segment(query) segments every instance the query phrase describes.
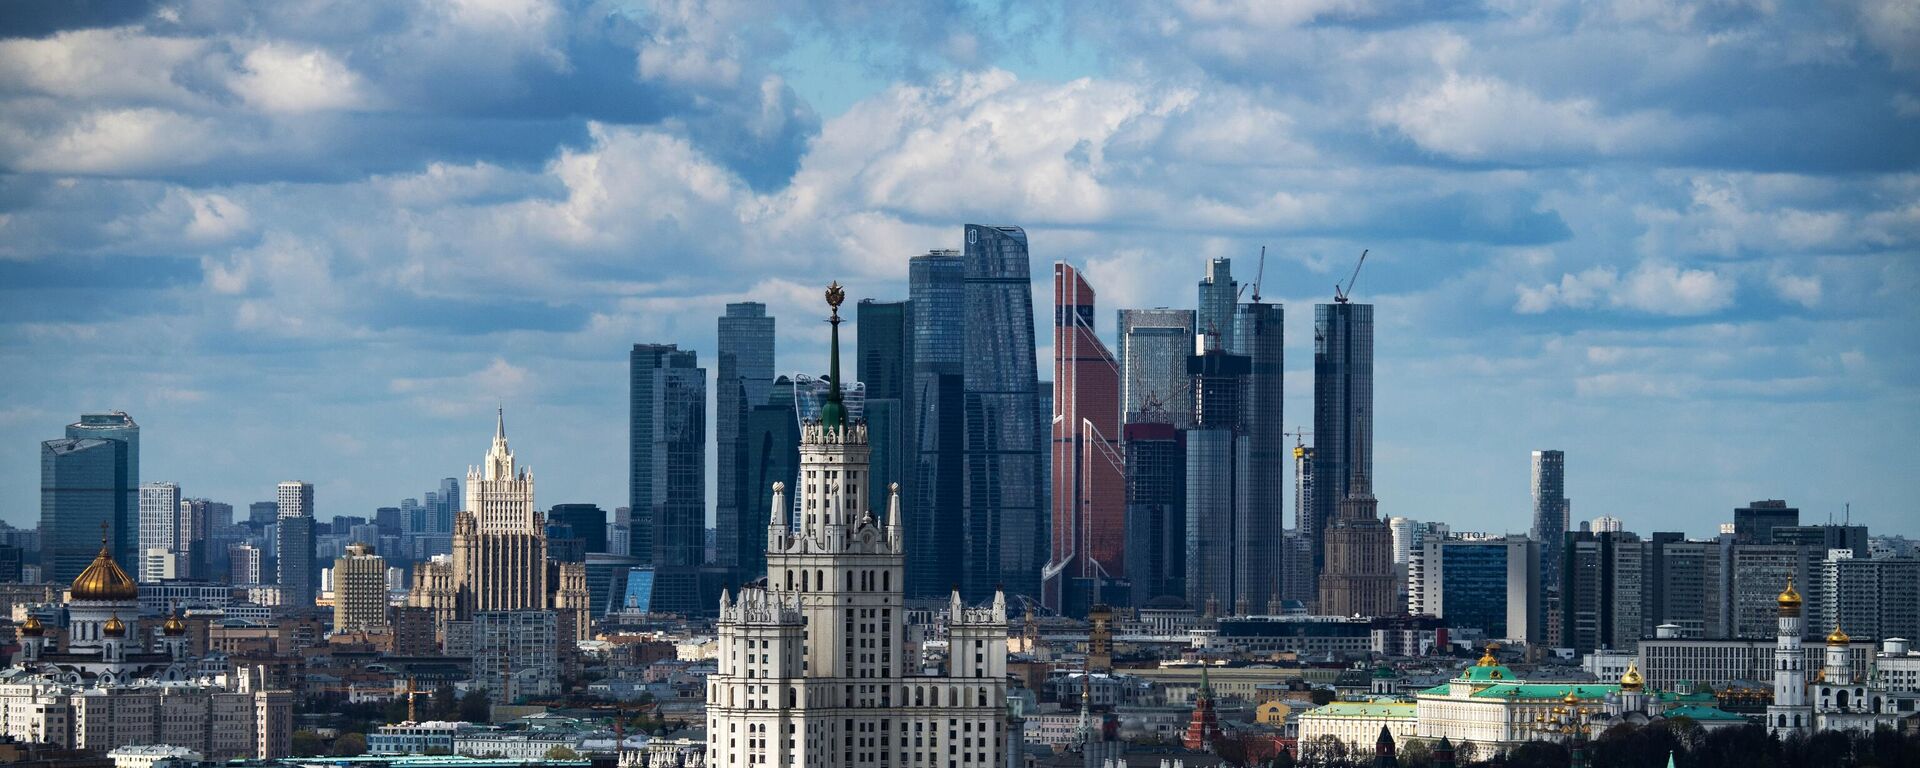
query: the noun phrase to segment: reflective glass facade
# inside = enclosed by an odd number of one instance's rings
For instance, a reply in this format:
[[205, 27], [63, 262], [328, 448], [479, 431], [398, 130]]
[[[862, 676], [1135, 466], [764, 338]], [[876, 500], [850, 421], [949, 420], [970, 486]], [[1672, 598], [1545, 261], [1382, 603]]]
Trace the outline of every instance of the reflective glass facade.
[[[126, 456], [126, 496], [124, 515], [113, 520], [111, 535], [116, 560], [126, 568], [138, 563], [138, 489], [141, 482], [140, 463], [140, 428], [126, 412], [113, 411], [106, 413], [82, 414], [79, 420], [65, 427], [65, 437], [72, 439], [94, 438], [114, 440], [123, 443]], [[97, 552], [97, 534], [94, 538], [94, 547]]]
[[1346, 496], [1355, 471], [1364, 471], [1371, 478], [1373, 382], [1373, 306], [1368, 304], [1336, 303], [1315, 306], [1313, 513], [1301, 528], [1314, 543], [1315, 570], [1325, 567], [1324, 529], [1334, 516], [1340, 501]]
[[775, 319], [767, 315], [765, 305], [757, 302], [728, 303], [723, 316], [718, 319], [718, 343], [715, 381], [716, 511], [716, 537], [715, 564], [727, 568], [739, 568], [742, 546], [765, 534], [743, 523], [743, 513], [758, 495], [747, 484], [745, 422], [750, 409], [766, 402], [774, 381]]
[[1255, 470], [1239, 474], [1235, 521], [1235, 579], [1237, 598], [1243, 598], [1253, 611], [1278, 610], [1283, 571], [1281, 538], [1284, 527], [1286, 476], [1281, 470], [1291, 462], [1291, 447], [1284, 433], [1284, 312], [1280, 304], [1250, 303], [1235, 306], [1233, 342], [1229, 350], [1248, 359], [1248, 368], [1240, 398], [1240, 434], [1246, 438], [1246, 463]]
[[1125, 554], [1126, 485], [1124, 456], [1120, 450], [1120, 366], [1094, 331], [1095, 292], [1072, 266], [1058, 261], [1054, 266], [1054, 351], [1050, 425], [1051, 454], [1048, 468], [1051, 485], [1050, 556], [1043, 573], [1042, 601], [1051, 609], [1067, 611], [1069, 592], [1077, 599], [1085, 590], [1068, 588], [1070, 579], [1089, 584], [1096, 580], [1123, 579], [1129, 576]]
[[[753, 490], [753, 496], [742, 512], [742, 532], [738, 546], [740, 583], [746, 583], [765, 575], [766, 531], [772, 520], [772, 484], [782, 482], [788, 489], [796, 489], [799, 458], [800, 422], [796, 413], [793, 381], [783, 376], [777, 379], [766, 401], [749, 411], [745, 428], [747, 486]], [[790, 504], [783, 521], [791, 527]], [[797, 493], [789, 490], [788, 498], [797, 500]]]
[[90, 563], [101, 548], [102, 537], [119, 531], [138, 536], [128, 486], [127, 443], [114, 439], [70, 438], [42, 442], [41, 454], [41, 560], [44, 580], [56, 584], [69, 584]]
[[938, 250], [914, 257], [909, 264], [911, 344], [908, 439], [911, 445], [910, 500], [902, 509], [908, 537], [906, 561], [907, 597], [941, 597], [958, 581], [961, 573], [962, 515], [965, 443], [964, 379], [961, 362], [965, 354], [965, 265], [958, 251]]
[[630, 506], [632, 516], [630, 554], [655, 569], [654, 609], [690, 615], [704, 615], [714, 607], [700, 600], [700, 570], [705, 558], [705, 528], [706, 370], [698, 366], [696, 353], [672, 345], [636, 344], [630, 357]]
[[1167, 421], [1180, 428], [1192, 424], [1192, 402], [1185, 361], [1195, 352], [1195, 312], [1191, 310], [1165, 309], [1124, 309], [1118, 311], [1117, 322], [1120, 364], [1122, 369], [1123, 411], [1127, 420], [1135, 420], [1133, 415], [1154, 406], [1165, 412]]
[[989, 600], [998, 584], [1011, 594], [1037, 594], [1045, 549], [1046, 528], [1041, 511], [1046, 489], [1041, 456], [1046, 442], [1040, 427], [1032, 287], [1026, 234], [1018, 227], [969, 225], [965, 227], [963, 295], [965, 311], [963, 373], [965, 385], [965, 493], [962, 507], [964, 564], [961, 581], [963, 597], [970, 601]]
[[1127, 517], [1126, 553], [1135, 605], [1142, 605], [1158, 596], [1186, 597], [1186, 451], [1182, 431], [1167, 423], [1131, 423], [1125, 426], [1124, 449], [1126, 459]]

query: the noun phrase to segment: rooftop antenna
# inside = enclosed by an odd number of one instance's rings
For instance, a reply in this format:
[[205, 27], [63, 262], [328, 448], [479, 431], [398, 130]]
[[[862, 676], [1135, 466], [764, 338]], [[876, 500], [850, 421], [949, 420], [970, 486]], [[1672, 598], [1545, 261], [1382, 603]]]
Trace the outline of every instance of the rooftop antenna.
[[1353, 286], [1368, 254], [1368, 250], [1364, 250], [1345, 288], [1336, 283], [1335, 302], [1343, 304], [1349, 302], [1350, 294]]

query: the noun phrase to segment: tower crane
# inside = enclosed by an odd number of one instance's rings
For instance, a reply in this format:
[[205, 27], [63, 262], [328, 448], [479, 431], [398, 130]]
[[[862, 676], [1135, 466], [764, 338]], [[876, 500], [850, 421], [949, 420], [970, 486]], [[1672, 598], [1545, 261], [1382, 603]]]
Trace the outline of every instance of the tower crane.
[[1348, 303], [1351, 291], [1369, 250], [1364, 250], [1357, 264], [1344, 289], [1336, 283], [1335, 298], [1336, 303]]
[[[1262, 281], [1264, 273], [1264, 264], [1266, 248], [1263, 244], [1261, 248], [1257, 271], [1255, 280], [1251, 283], [1252, 295], [1252, 302], [1256, 304], [1261, 303], [1260, 285]], [[1241, 287], [1241, 293], [1245, 293], [1247, 286]], [[1236, 300], [1240, 297], [1237, 293]]]

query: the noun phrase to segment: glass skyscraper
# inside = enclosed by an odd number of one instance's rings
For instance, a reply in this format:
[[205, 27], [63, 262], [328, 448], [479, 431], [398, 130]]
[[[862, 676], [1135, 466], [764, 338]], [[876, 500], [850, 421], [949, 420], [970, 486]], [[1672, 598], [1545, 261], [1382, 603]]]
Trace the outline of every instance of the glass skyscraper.
[[1325, 566], [1325, 529], [1348, 492], [1356, 471], [1372, 476], [1373, 338], [1373, 305], [1341, 302], [1315, 305], [1313, 512], [1301, 525], [1302, 534], [1312, 542], [1316, 572]]
[[[1138, 414], [1151, 407], [1164, 412], [1166, 421], [1177, 427], [1189, 426], [1192, 422], [1191, 386], [1186, 369], [1187, 359], [1195, 353], [1195, 311], [1159, 308], [1155, 309], [1121, 309], [1117, 314], [1118, 355], [1122, 373], [1122, 418], [1132, 422]], [[1153, 417], [1147, 421], [1158, 421], [1161, 417]]]
[[1231, 260], [1227, 258], [1216, 258], [1209, 261], [1207, 273], [1198, 284], [1196, 326], [1199, 342], [1195, 348], [1196, 355], [1216, 346], [1222, 349], [1233, 350], [1235, 331], [1233, 317], [1238, 298], [1239, 289], [1231, 274]]
[[[118, 540], [138, 537], [128, 483], [128, 443], [119, 440], [95, 438], [65, 438], [41, 443], [41, 561], [44, 581], [56, 584], [68, 584], [86, 568], [100, 550], [104, 536]], [[117, 552], [115, 558], [121, 562], [138, 562], [131, 558], [122, 560]]]
[[[766, 531], [774, 523], [771, 486], [776, 482], [784, 483], [790, 499], [797, 503], [800, 427], [794, 383], [789, 377], [782, 376], [776, 379], [766, 401], [755, 406], [747, 415], [744, 434], [747, 451], [745, 463], [747, 485], [754, 493], [749, 505], [742, 512], [742, 532], [739, 544], [739, 573], [743, 584], [765, 575]], [[791, 527], [792, 505], [781, 511], [780, 525]]]
[[866, 391], [865, 417], [872, 451], [870, 473], [872, 484], [868, 498], [877, 506], [888, 503], [889, 487], [896, 482], [900, 485], [903, 526], [916, 517], [911, 508], [913, 496], [908, 451], [911, 444], [911, 425], [908, 394], [911, 389], [912, 363], [911, 303], [907, 301], [883, 302], [866, 299], [858, 303], [855, 316], [857, 343], [856, 362], [857, 378]]
[[607, 533], [608, 516], [606, 511], [594, 504], [586, 503], [555, 504], [550, 510], [547, 517], [547, 525], [561, 524], [568, 527], [572, 537], [581, 540], [582, 553], [604, 553], [608, 551]]
[[115, 440], [124, 444], [126, 457], [126, 498], [123, 515], [113, 521], [111, 535], [116, 561], [124, 565], [138, 563], [138, 491], [140, 483], [140, 427], [125, 411], [112, 411], [105, 413], [82, 414], [78, 421], [65, 427], [65, 437], [72, 439], [90, 438]]
[[1090, 608], [1096, 592], [1104, 599], [1124, 599], [1124, 594], [1105, 595], [1107, 583], [1129, 577], [1125, 548], [1126, 492], [1125, 459], [1120, 449], [1120, 372], [1118, 363], [1094, 330], [1095, 293], [1071, 264], [1054, 263], [1054, 374], [1050, 412], [1051, 535], [1049, 560], [1043, 572], [1042, 601], [1048, 608], [1078, 616]]
[[289, 481], [277, 485], [276, 553], [278, 560], [278, 583], [281, 594], [282, 611], [303, 612], [314, 609], [318, 576], [315, 560], [315, 530], [314, 485], [305, 482]]
[[[1566, 548], [1570, 505], [1565, 496], [1564, 477], [1564, 452], [1557, 450], [1540, 450], [1531, 453], [1531, 487], [1533, 507], [1531, 536], [1539, 545], [1541, 561], [1540, 570], [1544, 585], [1541, 608], [1564, 617], [1569, 606], [1565, 601], [1563, 566]], [[1543, 614], [1539, 626], [1554, 627], [1552, 618]]]
[[1231, 352], [1247, 358], [1249, 367], [1240, 398], [1240, 433], [1246, 438], [1247, 462], [1254, 470], [1239, 475], [1235, 519], [1235, 580], [1237, 597], [1245, 599], [1252, 610], [1278, 613], [1282, 574], [1285, 476], [1278, 468], [1287, 466], [1291, 458], [1283, 421], [1284, 369], [1283, 308], [1278, 304], [1248, 303], [1235, 306]]
[[1236, 517], [1240, 475], [1253, 471], [1247, 464], [1247, 440], [1239, 431], [1242, 398], [1250, 365], [1248, 358], [1216, 348], [1189, 358], [1189, 371], [1194, 379], [1196, 424], [1186, 431], [1186, 600], [1195, 608], [1227, 611], [1253, 607], [1235, 581], [1243, 569], [1236, 566]]
[[1026, 234], [1020, 227], [968, 225], [964, 228], [964, 292], [965, 322], [963, 372], [965, 387], [965, 494], [962, 507], [964, 563], [961, 578], [962, 597], [972, 602], [991, 598], [998, 584], [1012, 594], [1037, 594], [1045, 547], [1046, 526], [1040, 510], [1046, 495], [1042, 456], [1046, 441], [1040, 427], [1032, 287]]
[[775, 319], [767, 315], [765, 305], [757, 302], [728, 303], [724, 315], [718, 319], [718, 346], [715, 376], [715, 443], [717, 456], [715, 541], [715, 565], [730, 569], [738, 569], [742, 550], [765, 534], [743, 523], [743, 512], [758, 494], [747, 486], [747, 446], [744, 441], [745, 421], [752, 407], [765, 403], [774, 381]]
[[1134, 422], [1126, 424], [1123, 444], [1126, 461], [1126, 554], [1133, 604], [1140, 607], [1156, 597], [1171, 596], [1185, 600], [1186, 559], [1186, 450], [1182, 431], [1169, 423]]
[[705, 531], [706, 370], [698, 366], [695, 352], [672, 345], [635, 344], [630, 355], [630, 554], [654, 571], [653, 609], [688, 615], [704, 615], [714, 607], [701, 602], [700, 571], [704, 563]]
[[960, 513], [964, 499], [965, 413], [963, 409], [965, 382], [962, 371], [966, 332], [965, 266], [958, 251], [938, 249], [912, 258], [909, 263], [910, 321], [911, 332], [907, 438], [911, 447], [908, 488], [912, 494], [902, 508], [908, 537], [906, 559], [907, 597], [939, 597], [944, 595], [962, 576], [961, 545], [964, 527]]

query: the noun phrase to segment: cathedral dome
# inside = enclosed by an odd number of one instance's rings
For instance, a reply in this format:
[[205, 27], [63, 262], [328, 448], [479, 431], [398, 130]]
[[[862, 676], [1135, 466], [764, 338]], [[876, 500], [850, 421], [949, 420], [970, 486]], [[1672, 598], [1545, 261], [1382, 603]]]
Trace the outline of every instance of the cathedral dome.
[[115, 637], [124, 636], [127, 630], [126, 625], [119, 618], [116, 614], [109, 618], [102, 627], [102, 631], [106, 636]]
[[43, 625], [36, 616], [29, 615], [20, 628], [20, 634], [26, 636], [35, 637], [42, 636], [45, 630]]
[[1777, 598], [1778, 606], [1782, 612], [1798, 613], [1802, 606], [1803, 602], [1801, 595], [1794, 587], [1790, 577], [1786, 588]]
[[1826, 636], [1826, 643], [1831, 646], [1844, 646], [1850, 643], [1850, 637], [1844, 633], [1837, 623], [1830, 634]]
[[132, 601], [138, 599], [138, 588], [135, 582], [114, 560], [108, 548], [104, 545], [93, 561], [72, 583], [70, 590], [72, 600], [107, 601]]
[[1620, 680], [1621, 689], [1627, 691], [1640, 691], [1644, 686], [1645, 681], [1643, 675], [1637, 668], [1637, 664], [1631, 664]]
[[177, 612], [168, 618], [161, 629], [166, 636], [175, 637], [183, 636], [186, 632], [186, 626]]

